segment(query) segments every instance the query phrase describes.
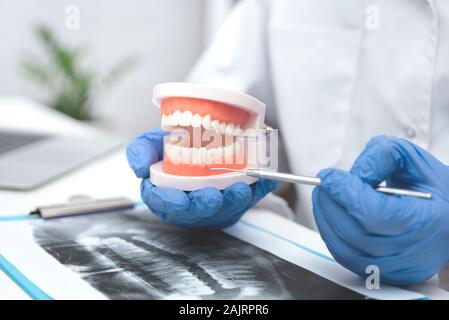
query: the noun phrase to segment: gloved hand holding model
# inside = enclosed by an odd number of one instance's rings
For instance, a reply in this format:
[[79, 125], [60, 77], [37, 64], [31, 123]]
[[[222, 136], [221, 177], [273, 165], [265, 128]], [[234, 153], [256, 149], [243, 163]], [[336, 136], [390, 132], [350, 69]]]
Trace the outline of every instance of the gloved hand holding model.
[[277, 183], [269, 180], [260, 180], [251, 185], [238, 182], [222, 191], [215, 188], [205, 188], [189, 192], [185, 192], [178, 189], [154, 186], [148, 179], [150, 165], [162, 159], [164, 131], [157, 129], [142, 134], [127, 147], [127, 156], [129, 164], [138, 178], [142, 178], [141, 191], [142, 199], [151, 210], [155, 214], [166, 222], [188, 228], [199, 227], [225, 228], [237, 222], [244, 213], [266, 195], [277, 187]]
[[[333, 169], [325, 169], [318, 174], [323, 184], [313, 191], [314, 214], [318, 228], [329, 250], [339, 263], [361, 276], [366, 276], [366, 266], [376, 265], [380, 271], [381, 281], [393, 284], [412, 284], [428, 279], [440, 271], [449, 261], [449, 168], [425, 151], [407, 140], [384, 136], [380, 136], [371, 140], [354, 164], [349, 173]], [[383, 181], [387, 181], [387, 186], [431, 192], [433, 197], [429, 200], [411, 197], [386, 195], [372, 189]]]

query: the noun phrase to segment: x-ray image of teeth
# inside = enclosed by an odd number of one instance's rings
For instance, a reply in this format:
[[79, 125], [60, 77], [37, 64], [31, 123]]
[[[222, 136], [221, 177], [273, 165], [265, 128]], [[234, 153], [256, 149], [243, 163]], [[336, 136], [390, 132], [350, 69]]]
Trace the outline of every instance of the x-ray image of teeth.
[[363, 299], [364, 297], [300, 267], [219, 231], [201, 230], [186, 230], [167, 225], [155, 218], [147, 210], [89, 215], [50, 220], [37, 220], [32, 222], [34, 238], [38, 244], [62, 264], [79, 274], [81, 278], [110, 299], [311, 299], [318, 298]]

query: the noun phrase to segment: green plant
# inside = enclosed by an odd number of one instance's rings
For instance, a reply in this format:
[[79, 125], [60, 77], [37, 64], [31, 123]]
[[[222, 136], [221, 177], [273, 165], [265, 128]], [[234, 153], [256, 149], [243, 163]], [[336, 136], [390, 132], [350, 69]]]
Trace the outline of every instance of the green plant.
[[83, 59], [85, 59], [87, 50], [85, 46], [70, 47], [62, 44], [48, 27], [44, 25], [41, 25], [36, 28], [36, 35], [40, 43], [43, 47], [47, 56], [46, 62], [31, 54], [27, 54], [20, 63], [20, 66], [24, 76], [41, 86], [48, 93], [48, 99], [47, 104], [53, 108], [74, 118], [80, 120], [89, 120], [93, 118], [92, 109], [92, 98], [95, 91], [111, 85], [137, 65], [137, 58], [133, 56], [128, 57], [124, 59], [111, 68], [103, 77], [99, 75], [97, 71], [82, 65]]

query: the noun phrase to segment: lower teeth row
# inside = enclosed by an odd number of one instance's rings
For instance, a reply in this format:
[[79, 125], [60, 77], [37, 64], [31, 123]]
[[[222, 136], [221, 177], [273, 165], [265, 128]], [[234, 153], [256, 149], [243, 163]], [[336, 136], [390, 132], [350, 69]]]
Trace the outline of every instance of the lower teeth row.
[[242, 146], [240, 142], [234, 142], [234, 143], [225, 147], [209, 148], [204, 147], [198, 148], [181, 147], [181, 146], [165, 143], [165, 157], [169, 159], [172, 163], [177, 164], [226, 164], [243, 163], [243, 157]]

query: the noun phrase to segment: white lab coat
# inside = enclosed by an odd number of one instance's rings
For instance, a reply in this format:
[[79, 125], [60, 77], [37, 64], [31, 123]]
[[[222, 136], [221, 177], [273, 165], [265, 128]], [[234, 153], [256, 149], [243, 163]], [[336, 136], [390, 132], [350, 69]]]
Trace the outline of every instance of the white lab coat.
[[[278, 128], [285, 144], [286, 155], [291, 172], [296, 174], [315, 175], [321, 169], [329, 166], [349, 169], [370, 138], [379, 134], [387, 134], [407, 138], [428, 150], [442, 161], [449, 164], [449, 0], [443, 0], [302, 0], [243, 0], [238, 4], [225, 22], [211, 46], [203, 55], [190, 75], [190, 80], [234, 89], [254, 95], [268, 105], [267, 115], [271, 125]], [[297, 220], [307, 226], [314, 227], [310, 196], [312, 187], [297, 185], [298, 205], [295, 211]]]

